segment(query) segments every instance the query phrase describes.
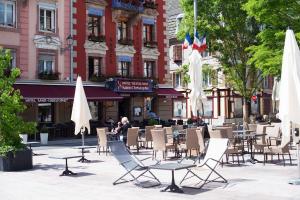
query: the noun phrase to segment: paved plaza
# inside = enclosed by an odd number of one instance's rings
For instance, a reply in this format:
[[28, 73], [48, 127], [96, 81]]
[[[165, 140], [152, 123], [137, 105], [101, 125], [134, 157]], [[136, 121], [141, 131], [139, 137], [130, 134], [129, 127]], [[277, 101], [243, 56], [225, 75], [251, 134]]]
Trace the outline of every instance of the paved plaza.
[[[243, 165], [225, 165], [222, 169], [220, 166], [219, 171], [229, 180], [228, 184], [220, 184], [213, 183], [206, 186], [202, 189], [192, 189], [184, 188], [184, 194], [181, 194], [159, 191], [171, 182], [171, 171], [165, 171], [153, 170], [153, 172], [161, 181], [162, 185], [157, 187], [145, 189], [137, 186], [132, 183], [128, 183], [114, 186], [112, 184], [114, 180], [124, 173], [124, 168], [123, 170], [113, 156], [103, 154], [99, 156], [95, 149], [91, 149], [90, 153], [85, 156], [92, 161], [89, 163], [79, 163], [76, 158], [69, 161], [69, 166], [72, 171], [78, 173], [78, 176], [66, 177], [59, 176], [64, 169], [64, 160], [58, 160], [49, 158], [49, 156], [75, 154], [79, 154], [78, 150], [72, 149], [71, 147], [57, 146], [52, 148], [45, 147], [35, 149], [35, 153], [41, 154], [33, 157], [34, 165], [34, 170], [18, 172], [0, 172], [0, 189], [1, 199], [6, 200], [63, 200], [67, 199], [78, 200], [87, 199], [91, 200], [96, 199], [103, 199], [107, 200], [122, 199], [138, 200], [145, 199], [162, 199], [167, 200], [202, 199], [209, 200], [220, 199], [227, 200], [242, 199], [261, 200], [265, 199], [292, 200], [300, 199], [300, 186], [289, 185], [288, 180], [297, 176], [297, 169], [295, 157], [293, 155], [293, 166], [288, 165], [285, 167], [280, 163], [263, 165], [261, 162], [254, 165], [248, 162]], [[151, 156], [152, 150], [142, 150], [138, 156], [139, 158], [143, 158]], [[175, 172], [176, 180], [178, 184], [185, 172], [185, 170]], [[166, 162], [176, 162], [167, 160]], [[258, 156], [259, 159], [263, 158]]]

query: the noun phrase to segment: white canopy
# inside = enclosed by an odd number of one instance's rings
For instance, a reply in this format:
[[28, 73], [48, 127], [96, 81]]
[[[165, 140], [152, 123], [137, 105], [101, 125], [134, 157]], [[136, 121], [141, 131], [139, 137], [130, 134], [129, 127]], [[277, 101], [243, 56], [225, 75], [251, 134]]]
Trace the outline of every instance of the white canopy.
[[206, 96], [203, 90], [202, 85], [202, 67], [201, 56], [197, 50], [193, 50], [191, 55], [189, 58], [190, 62], [189, 71], [190, 81], [189, 87], [191, 90], [191, 92], [189, 96], [193, 115], [197, 115], [197, 111], [202, 112], [202, 103], [206, 100]]
[[283, 137], [282, 145], [284, 145], [289, 141], [290, 135], [290, 122], [300, 124], [300, 118], [299, 116], [300, 110], [300, 53], [299, 48], [296, 41], [294, 33], [292, 30], [287, 30], [286, 33], [283, 58], [282, 62], [281, 77], [279, 96], [280, 101], [279, 106], [279, 111], [278, 116], [282, 121], [282, 131]]
[[85, 126], [88, 130], [88, 133], [90, 133], [90, 125], [89, 120], [91, 120], [92, 119], [90, 111], [85, 93], [83, 86], [81, 77], [79, 76], [77, 79], [75, 93], [72, 111], [71, 119], [75, 124], [75, 134], [77, 135], [80, 131], [82, 127], [84, 128]]

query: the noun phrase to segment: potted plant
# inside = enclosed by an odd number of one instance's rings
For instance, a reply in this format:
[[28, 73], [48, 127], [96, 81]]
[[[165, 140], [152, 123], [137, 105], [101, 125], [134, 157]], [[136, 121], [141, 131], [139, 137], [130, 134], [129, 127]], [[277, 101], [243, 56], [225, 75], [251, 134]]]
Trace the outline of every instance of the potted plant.
[[19, 90], [15, 90], [13, 86], [16, 80], [20, 75], [20, 70], [16, 68], [11, 69], [11, 73], [5, 74], [10, 65], [11, 59], [12, 59], [9, 51], [0, 51], [0, 119], [0, 171], [12, 171], [28, 169], [32, 169], [32, 152], [23, 144], [19, 134], [24, 133], [30, 134], [35, 132], [35, 123], [31, 122], [25, 122], [20, 114], [26, 109]]
[[40, 133], [40, 140], [42, 145], [47, 145], [48, 143], [48, 138], [49, 130], [45, 125], [41, 128]]

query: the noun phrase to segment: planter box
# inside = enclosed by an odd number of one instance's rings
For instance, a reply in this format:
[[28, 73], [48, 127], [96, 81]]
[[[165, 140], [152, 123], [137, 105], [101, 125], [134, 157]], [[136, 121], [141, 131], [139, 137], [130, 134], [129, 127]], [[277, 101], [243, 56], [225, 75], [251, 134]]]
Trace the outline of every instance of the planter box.
[[18, 171], [31, 169], [33, 168], [32, 155], [32, 150], [26, 149], [22, 151], [18, 151], [14, 154], [13, 152], [8, 152], [6, 157], [0, 156], [0, 171]]

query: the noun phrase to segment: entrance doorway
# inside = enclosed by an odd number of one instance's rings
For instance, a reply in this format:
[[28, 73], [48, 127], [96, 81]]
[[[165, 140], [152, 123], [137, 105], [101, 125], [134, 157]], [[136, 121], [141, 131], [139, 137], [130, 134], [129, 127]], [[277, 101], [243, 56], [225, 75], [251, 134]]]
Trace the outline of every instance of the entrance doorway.
[[119, 102], [119, 109], [118, 107], [119, 113], [119, 120], [121, 116], [122, 117], [127, 117], [130, 121], [131, 116], [130, 118], [131, 114], [130, 116], [131, 112], [130, 114], [130, 98], [124, 98], [123, 100]]

